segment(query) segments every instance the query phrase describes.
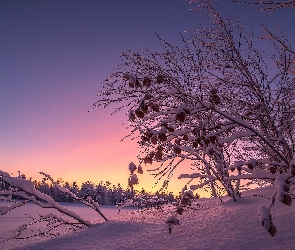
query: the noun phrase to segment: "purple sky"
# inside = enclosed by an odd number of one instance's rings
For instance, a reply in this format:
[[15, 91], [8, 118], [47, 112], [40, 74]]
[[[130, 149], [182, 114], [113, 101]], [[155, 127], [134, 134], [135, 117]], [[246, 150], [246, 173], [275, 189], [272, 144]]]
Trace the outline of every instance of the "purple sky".
[[[108, 180], [115, 184], [120, 182], [125, 188], [129, 174], [127, 168], [130, 161], [136, 162], [137, 148], [134, 142], [118, 142], [128, 132], [122, 124], [125, 118], [123, 113], [110, 117], [110, 110], [99, 109], [88, 113], [96, 99], [96, 92], [102, 82], [120, 61], [119, 54], [127, 48], [136, 50], [143, 44], [153, 50], [159, 50], [159, 44], [154, 34], [155, 32], [173, 44], [181, 45], [179, 31], [191, 30], [204, 21], [204, 17], [188, 9], [194, 7], [184, 0], [101, 0], [97, 1], [91, 0], [80, 1], [72, 0], [30, 0], [26, 1], [4, 0], [0, 2], [0, 165], [0, 169], [16, 175], [18, 170], [30, 177], [37, 178], [38, 171], [44, 171], [56, 178], [61, 177], [65, 180], [82, 182], [90, 180], [96, 183]], [[233, 8], [237, 10], [237, 15], [247, 27], [254, 26], [258, 29], [261, 22], [271, 28], [278, 24], [294, 44], [294, 26], [295, 20], [294, 9], [278, 10], [266, 19], [265, 13], [253, 14], [254, 7], [246, 5], [230, 4], [225, 0], [220, 0], [216, 6], [223, 14], [225, 10], [231, 13]], [[141, 184], [138, 188], [144, 187], [149, 190], [155, 181], [146, 173], [141, 179]], [[182, 184], [174, 184], [173, 190], [179, 189]]]

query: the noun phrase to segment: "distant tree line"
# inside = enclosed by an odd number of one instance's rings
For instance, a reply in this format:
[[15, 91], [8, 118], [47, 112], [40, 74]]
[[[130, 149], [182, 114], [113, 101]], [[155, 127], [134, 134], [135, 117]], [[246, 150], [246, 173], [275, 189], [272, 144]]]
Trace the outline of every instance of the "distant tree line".
[[[87, 199], [90, 197], [95, 201], [102, 205], [115, 205], [118, 203], [123, 203], [127, 200], [133, 199], [139, 193], [144, 193], [147, 195], [151, 195], [142, 190], [140, 192], [129, 188], [123, 189], [119, 183], [116, 185], [112, 185], [109, 181], [103, 182], [102, 181], [97, 185], [91, 181], [87, 181], [78, 186], [77, 182], [71, 182], [63, 181], [60, 177], [57, 181], [58, 184], [66, 188], [78, 197], [83, 199]], [[34, 180], [33, 182], [35, 186], [36, 190], [48, 195], [53, 198], [57, 202], [76, 202], [76, 200], [68, 194], [60, 191], [57, 187], [53, 185], [45, 178], [43, 178], [42, 181], [38, 181]], [[174, 201], [175, 199], [173, 193], [157, 192], [155, 195], [160, 198], [164, 199], [168, 201]], [[4, 190], [8, 188], [8, 184], [0, 180], [0, 190]], [[21, 177], [24, 179], [27, 177], [23, 176]], [[19, 198], [15, 196], [14, 198]]]

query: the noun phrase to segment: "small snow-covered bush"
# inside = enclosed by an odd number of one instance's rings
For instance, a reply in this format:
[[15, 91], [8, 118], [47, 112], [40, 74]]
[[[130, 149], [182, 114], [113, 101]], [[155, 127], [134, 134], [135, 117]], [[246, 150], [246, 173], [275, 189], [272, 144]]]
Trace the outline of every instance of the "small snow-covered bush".
[[180, 225], [180, 223], [178, 219], [174, 216], [169, 216], [166, 222], [168, 224], [169, 228], [169, 233], [173, 232], [172, 231], [172, 226], [175, 225]]

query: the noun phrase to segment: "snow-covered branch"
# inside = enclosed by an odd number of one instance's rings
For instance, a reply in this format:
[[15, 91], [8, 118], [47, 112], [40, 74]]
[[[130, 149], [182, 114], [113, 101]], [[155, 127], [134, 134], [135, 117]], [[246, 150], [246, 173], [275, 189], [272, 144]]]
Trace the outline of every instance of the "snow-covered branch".
[[[6, 190], [1, 190], [0, 197], [4, 202], [0, 205], [0, 214], [2, 215], [8, 213], [12, 210], [25, 205], [30, 201], [43, 208], [52, 208], [73, 219], [77, 222], [71, 222], [55, 215], [51, 214], [33, 220], [32, 222], [22, 225], [12, 232], [9, 237], [1, 240], [22, 239], [38, 236], [56, 236], [58, 232], [57, 228], [65, 227], [69, 230], [77, 230], [85, 226], [89, 226], [92, 224], [73, 211], [59, 204], [51, 197], [43, 193], [36, 189], [32, 181], [24, 179], [20, 176], [16, 177], [11, 176], [6, 172], [0, 170], [0, 181], [6, 183], [8, 186]], [[41, 172], [41, 174], [51, 181], [58, 190], [70, 196], [74, 199], [96, 210], [106, 221], [107, 219], [101, 211], [97, 202], [89, 198], [89, 202], [83, 199], [78, 197], [67, 189], [53, 180], [50, 175]], [[43, 231], [31, 234], [28, 236], [24, 236], [23, 232], [31, 225], [42, 221], [47, 223]], [[15, 200], [14, 197], [18, 197], [22, 200]]]
[[259, 7], [258, 11], [270, 11], [272, 12], [279, 9], [286, 8], [290, 8], [295, 7], [295, 1], [293, 0], [272, 1], [246, 1], [230, 0], [231, 2], [243, 4], [249, 4], [258, 5]]
[[56, 182], [54, 182], [53, 178], [49, 175], [43, 172], [41, 172], [39, 173], [45, 176], [49, 179], [58, 190], [66, 194], [67, 194], [74, 199], [83, 204], [90, 207], [96, 211], [103, 217], [106, 222], [107, 220], [107, 219], [103, 213], [101, 211], [99, 207], [99, 204], [92, 199], [90, 196], [89, 201], [89, 202], [83, 199], [78, 197], [74, 194], [71, 192], [66, 188], [60, 185]]

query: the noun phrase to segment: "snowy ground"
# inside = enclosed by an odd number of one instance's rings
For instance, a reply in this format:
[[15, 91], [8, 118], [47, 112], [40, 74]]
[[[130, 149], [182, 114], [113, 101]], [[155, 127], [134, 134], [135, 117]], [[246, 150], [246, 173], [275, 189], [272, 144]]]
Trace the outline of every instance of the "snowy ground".
[[[277, 229], [277, 233], [273, 239], [262, 226], [257, 215], [258, 206], [263, 205], [268, 205], [270, 200], [263, 198], [253, 196], [253, 194], [258, 194], [270, 197], [274, 187], [270, 187], [251, 191], [244, 194], [245, 198], [236, 203], [232, 201], [227, 201], [221, 205], [218, 199], [202, 199], [198, 202], [203, 208], [195, 207], [195, 210], [186, 211], [182, 216], [177, 216], [180, 220], [180, 226], [175, 226], [171, 234], [168, 233], [168, 226], [164, 223], [171, 212], [168, 207], [163, 212], [155, 211], [147, 211], [143, 213], [126, 212], [118, 216], [114, 208], [102, 208], [107, 215], [111, 219], [107, 222], [98, 224], [89, 228], [60, 237], [48, 240], [38, 240], [38, 242], [24, 241], [19, 241], [0, 243], [0, 249], [108, 249], [184, 249], [288, 249], [295, 249], [295, 235], [294, 231], [295, 223], [295, 205], [288, 206], [277, 203], [272, 211], [273, 221]], [[72, 210], [78, 211], [90, 220], [99, 222], [96, 214], [92, 214], [87, 208], [75, 205]], [[17, 218], [6, 218], [4, 219], [0, 217], [1, 230], [9, 228], [15, 228]]]

